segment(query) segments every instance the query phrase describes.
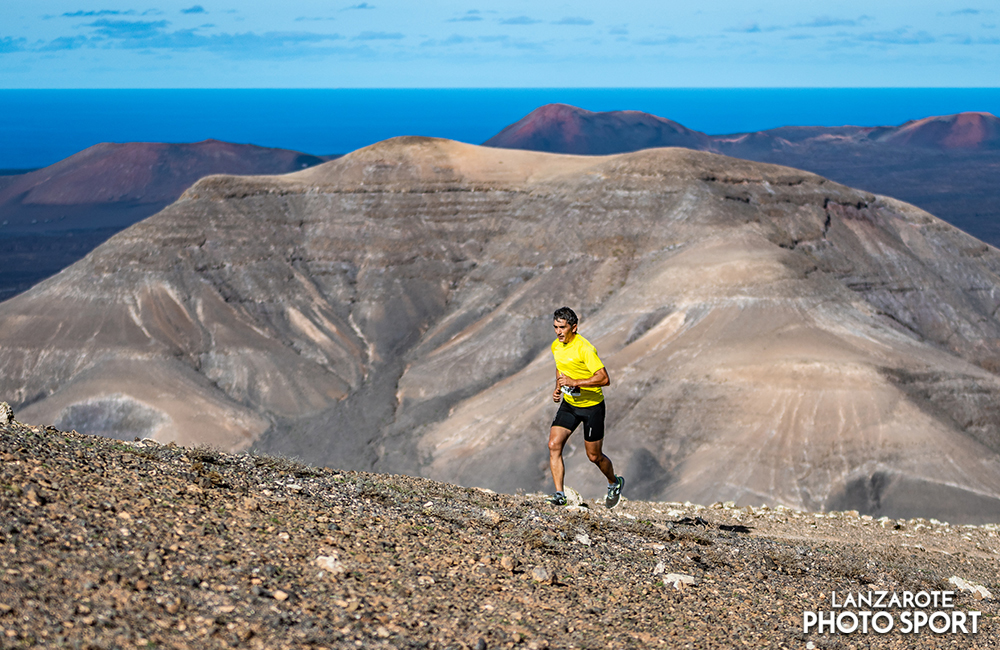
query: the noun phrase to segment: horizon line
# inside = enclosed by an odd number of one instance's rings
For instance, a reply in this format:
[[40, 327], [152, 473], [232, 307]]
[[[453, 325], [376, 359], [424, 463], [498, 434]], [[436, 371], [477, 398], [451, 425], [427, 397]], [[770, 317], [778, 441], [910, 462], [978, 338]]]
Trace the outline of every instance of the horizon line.
[[494, 87], [434, 86], [351, 87], [178, 87], [50, 87], [0, 88], [0, 92], [39, 91], [155, 91], [178, 90], [250, 90], [301, 91], [305, 90], [324, 91], [334, 90], [349, 91], [409, 90], [420, 91], [623, 91], [657, 91], [674, 90], [678, 91], [749, 90], [945, 90], [1000, 90], [1000, 86], [620, 86], [498, 86]]

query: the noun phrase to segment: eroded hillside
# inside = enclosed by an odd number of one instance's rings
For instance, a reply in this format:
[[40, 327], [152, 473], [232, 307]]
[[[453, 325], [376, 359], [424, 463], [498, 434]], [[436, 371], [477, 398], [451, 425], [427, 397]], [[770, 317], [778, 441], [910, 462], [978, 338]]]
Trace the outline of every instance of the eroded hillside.
[[[867, 514], [987, 522], [1000, 519], [1000, 322], [1000, 253], [913, 206], [839, 185], [807, 172], [676, 148], [592, 158], [486, 148], [427, 138], [401, 138], [373, 145], [321, 166], [281, 177], [210, 176], [193, 186], [175, 205], [121, 233], [57, 277], [0, 306], [0, 389], [30, 420], [130, 439], [137, 433], [160, 441], [279, 452], [323, 465], [409, 474], [512, 493], [548, 488], [545, 435], [551, 416], [550, 314], [565, 303], [583, 314], [581, 333], [596, 344], [610, 370], [608, 451], [629, 478], [634, 497], [861, 511]], [[600, 486], [581, 449], [571, 444], [567, 466], [588, 491]]]

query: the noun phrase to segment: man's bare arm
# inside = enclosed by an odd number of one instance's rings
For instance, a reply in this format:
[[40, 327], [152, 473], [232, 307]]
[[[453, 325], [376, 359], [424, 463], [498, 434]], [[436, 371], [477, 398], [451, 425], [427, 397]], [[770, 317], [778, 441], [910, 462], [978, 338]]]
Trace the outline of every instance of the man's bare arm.
[[589, 378], [574, 380], [563, 374], [557, 374], [557, 391], [561, 386], [588, 388], [601, 387], [610, 385], [610, 378], [605, 368], [601, 368]]

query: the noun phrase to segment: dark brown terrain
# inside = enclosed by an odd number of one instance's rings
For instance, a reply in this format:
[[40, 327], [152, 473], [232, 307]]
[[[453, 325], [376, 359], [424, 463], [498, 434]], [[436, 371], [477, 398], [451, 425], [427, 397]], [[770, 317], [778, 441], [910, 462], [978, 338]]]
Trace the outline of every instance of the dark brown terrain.
[[[997, 648], [1000, 540], [997, 525], [959, 527], [930, 519], [877, 520], [850, 512], [811, 513], [794, 510], [624, 500], [613, 512], [591, 500], [582, 507], [555, 508], [536, 494], [506, 495], [417, 478], [310, 467], [278, 457], [100, 438], [13, 423], [0, 424], [0, 643], [5, 648], [387, 648], [720, 648]], [[834, 634], [802, 633], [803, 611], [830, 609], [831, 593], [877, 592], [955, 591], [954, 612], [980, 612], [978, 634]], [[958, 591], [953, 576], [987, 591]]]
[[208, 140], [189, 144], [145, 143], [98, 144], [50, 166], [23, 174], [0, 176], [0, 255], [5, 260], [0, 272], [0, 300], [11, 297], [74, 262], [115, 233], [157, 212], [174, 201], [198, 179], [211, 174], [279, 174], [300, 170], [332, 159], [293, 151]]
[[571, 106], [557, 104], [543, 106], [487, 141], [484, 145], [561, 153], [597, 155], [635, 151], [647, 148], [679, 146], [808, 170], [849, 186], [892, 197], [911, 203], [995, 246], [1000, 246], [1000, 153], [1000, 119], [988, 113], [966, 113], [913, 120], [897, 127], [786, 127], [751, 133], [727, 135], [707, 135], [659, 117], [637, 111], [591, 112]]
[[[129, 440], [138, 435], [167, 443], [277, 452], [319, 465], [412, 475], [510, 493], [550, 489], [545, 438], [552, 415], [551, 312], [563, 303], [582, 313], [581, 333], [596, 344], [611, 371], [608, 449], [635, 499], [859, 511], [877, 517], [935, 517], [961, 524], [1000, 521], [1000, 274], [1000, 252], [912, 205], [846, 187], [804, 171], [678, 148], [605, 156], [574, 156], [482, 147], [429, 138], [399, 138], [367, 147], [326, 164], [283, 176], [213, 176], [200, 180], [172, 206], [118, 234], [61, 274], [0, 305], [0, 393], [31, 421]], [[600, 478], [575, 442], [568, 447], [568, 472], [583, 494], [600, 493]]]

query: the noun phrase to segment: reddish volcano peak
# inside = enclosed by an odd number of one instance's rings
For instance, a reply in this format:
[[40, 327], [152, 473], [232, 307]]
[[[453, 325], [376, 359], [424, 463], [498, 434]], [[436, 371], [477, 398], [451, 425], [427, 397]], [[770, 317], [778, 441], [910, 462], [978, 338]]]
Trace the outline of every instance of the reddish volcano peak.
[[911, 121], [887, 132], [879, 137], [879, 141], [902, 145], [947, 149], [989, 149], [1000, 148], [1000, 119], [988, 112], [966, 112], [953, 115], [937, 116]]
[[277, 174], [295, 171], [323, 162], [321, 158], [294, 151], [231, 143], [214, 140], [207, 140], [196, 143], [100, 143], [43, 169], [26, 174], [0, 192], [0, 204], [14, 200], [23, 204], [70, 205], [124, 202], [167, 203], [176, 199], [184, 190], [201, 177], [211, 174]]
[[548, 104], [537, 109], [484, 143], [487, 146], [573, 154], [602, 155], [626, 152], [649, 148], [675, 146], [704, 150], [711, 140], [707, 135], [687, 128], [675, 122], [639, 111], [594, 112], [564, 104]]

